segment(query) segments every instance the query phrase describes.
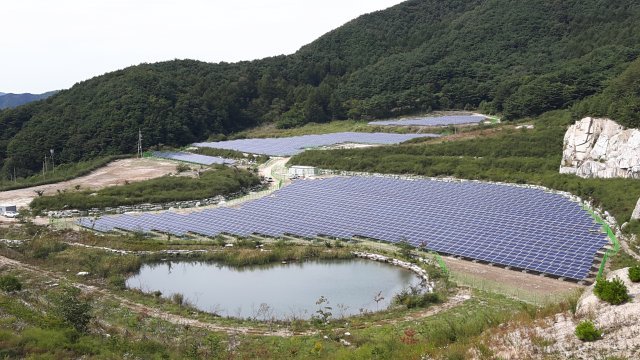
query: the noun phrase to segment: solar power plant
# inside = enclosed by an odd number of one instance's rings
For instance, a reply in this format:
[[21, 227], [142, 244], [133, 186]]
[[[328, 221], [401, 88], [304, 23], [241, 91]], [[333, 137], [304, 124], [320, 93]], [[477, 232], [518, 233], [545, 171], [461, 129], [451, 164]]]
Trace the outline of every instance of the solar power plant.
[[563, 196], [537, 189], [473, 182], [450, 182], [431, 180], [405, 180], [377, 177], [335, 177], [330, 179], [299, 180], [267, 197], [245, 203], [239, 208], [220, 207], [189, 214], [172, 213], [111, 216], [94, 220], [85, 218], [80, 220], [80, 225], [103, 232], [118, 229], [130, 231], [156, 231], [180, 236], [190, 233], [213, 237], [222, 233], [242, 237], [257, 234], [277, 237], [288, 235], [309, 238], [324, 236], [347, 239], [354, 237], [363, 237], [394, 243], [405, 241], [414, 246], [423, 246], [437, 252], [578, 280], [587, 279], [597, 252], [609, 243], [599, 226], [580, 205]]
[[236, 162], [235, 160], [212, 156], [208, 156], [183, 152], [153, 152], [153, 156], [160, 158], [169, 159], [187, 162], [204, 165], [221, 164], [233, 164]]
[[342, 132], [344, 133], [337, 133], [317, 135], [307, 135], [291, 137], [277, 138], [253, 139], [244, 139], [216, 142], [196, 143], [192, 146], [234, 150], [249, 153], [276, 156], [288, 156], [298, 154], [308, 148], [313, 148], [348, 143], [371, 144], [397, 144], [414, 138], [425, 137], [437, 137], [440, 135], [434, 134], [408, 134], [374, 133]]
[[478, 115], [466, 115], [464, 116], [451, 116], [429, 117], [420, 117], [390, 120], [373, 121], [368, 123], [370, 125], [380, 125], [385, 126], [389, 125], [398, 126], [440, 126], [451, 125], [474, 124], [480, 123], [486, 119], [486, 117]]

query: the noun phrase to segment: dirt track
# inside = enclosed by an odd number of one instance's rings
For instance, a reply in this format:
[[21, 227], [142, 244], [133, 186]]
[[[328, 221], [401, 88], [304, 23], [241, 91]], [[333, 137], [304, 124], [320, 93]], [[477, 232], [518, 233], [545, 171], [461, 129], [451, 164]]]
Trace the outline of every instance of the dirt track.
[[85, 176], [67, 181], [45, 185], [15, 190], [0, 192], [0, 203], [12, 204], [21, 207], [27, 206], [37, 195], [34, 190], [44, 190], [44, 195], [50, 195], [55, 194], [57, 190], [69, 189], [73, 189], [76, 185], [80, 185], [81, 189], [92, 189], [96, 190], [106, 187], [125, 183], [125, 181], [132, 182], [141, 181], [162, 176], [175, 171], [176, 167], [176, 163], [168, 160], [164, 160], [147, 158], [141, 159], [127, 159], [114, 161], [103, 167]]

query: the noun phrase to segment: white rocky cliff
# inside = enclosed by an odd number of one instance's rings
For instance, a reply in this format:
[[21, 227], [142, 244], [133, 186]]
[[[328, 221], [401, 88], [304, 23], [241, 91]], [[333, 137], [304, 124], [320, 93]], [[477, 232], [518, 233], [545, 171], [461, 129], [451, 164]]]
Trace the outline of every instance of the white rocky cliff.
[[595, 118], [587, 117], [570, 126], [564, 137], [564, 146], [563, 157], [559, 173], [572, 174], [586, 178], [612, 178], [619, 177], [640, 179], [640, 129], [627, 129], [610, 119]]

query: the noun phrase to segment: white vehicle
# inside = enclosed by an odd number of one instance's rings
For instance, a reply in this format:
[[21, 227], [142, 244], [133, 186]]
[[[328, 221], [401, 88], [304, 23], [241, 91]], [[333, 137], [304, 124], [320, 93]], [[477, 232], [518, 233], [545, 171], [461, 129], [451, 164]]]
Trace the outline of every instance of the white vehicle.
[[18, 213], [13, 211], [5, 211], [3, 215], [8, 218], [16, 218], [18, 215]]

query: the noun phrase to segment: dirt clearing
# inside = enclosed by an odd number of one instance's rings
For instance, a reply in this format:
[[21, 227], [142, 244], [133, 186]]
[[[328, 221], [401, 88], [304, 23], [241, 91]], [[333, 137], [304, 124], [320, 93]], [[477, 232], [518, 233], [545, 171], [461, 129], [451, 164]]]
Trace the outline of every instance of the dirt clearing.
[[28, 205], [37, 195], [35, 191], [43, 190], [45, 195], [54, 195], [58, 190], [73, 189], [79, 184], [81, 189], [90, 189], [97, 190], [106, 187], [116, 185], [121, 185], [126, 182], [133, 182], [146, 180], [159, 177], [176, 171], [176, 162], [166, 160], [146, 158], [141, 159], [126, 159], [114, 161], [103, 167], [94, 171], [87, 175], [67, 181], [56, 183], [15, 190], [0, 192], [0, 203], [16, 205], [20, 208]]
[[505, 269], [500, 267], [447, 257], [443, 257], [446, 265], [453, 274], [454, 279], [466, 283], [471, 286], [508, 295], [517, 297], [530, 302], [537, 302], [561, 298], [585, 287], [585, 286], [575, 283], [523, 272]]

